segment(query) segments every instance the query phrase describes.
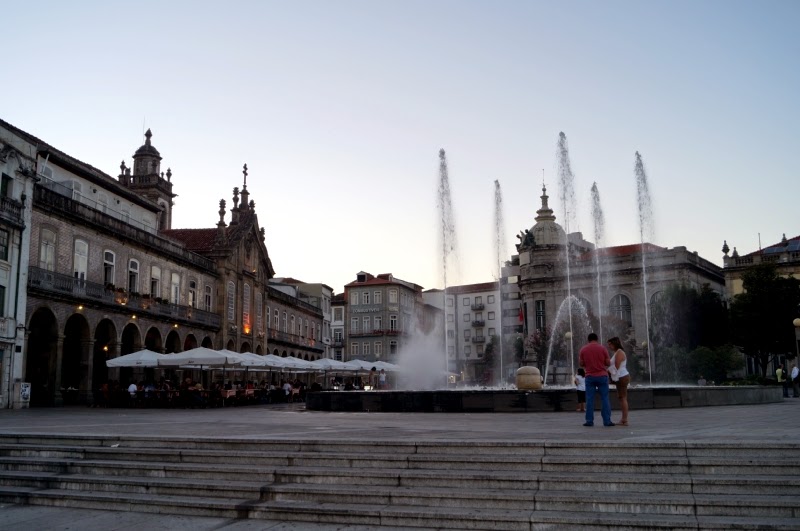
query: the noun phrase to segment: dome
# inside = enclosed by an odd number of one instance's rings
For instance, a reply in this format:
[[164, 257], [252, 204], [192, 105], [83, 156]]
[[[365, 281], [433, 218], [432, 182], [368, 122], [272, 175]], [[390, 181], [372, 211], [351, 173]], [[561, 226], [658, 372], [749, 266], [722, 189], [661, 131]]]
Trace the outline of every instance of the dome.
[[151, 140], [152, 134], [149, 128], [145, 134], [146, 139], [145, 144], [140, 147], [134, 154], [134, 158], [142, 156], [152, 156], [156, 157], [161, 158], [159, 151], [155, 147], [151, 145]]
[[533, 235], [534, 242], [536, 246], [547, 245], [563, 245], [567, 242], [566, 234], [563, 228], [555, 222], [555, 216], [552, 209], [548, 207], [548, 197], [546, 193], [546, 188], [543, 185], [542, 206], [537, 212], [536, 223], [529, 232]]

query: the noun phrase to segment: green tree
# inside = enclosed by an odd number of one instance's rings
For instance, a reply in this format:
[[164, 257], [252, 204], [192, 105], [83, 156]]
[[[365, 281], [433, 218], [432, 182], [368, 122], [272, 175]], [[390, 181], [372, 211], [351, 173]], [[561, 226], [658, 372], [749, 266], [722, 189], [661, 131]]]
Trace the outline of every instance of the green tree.
[[726, 345], [712, 349], [707, 347], [700, 347], [691, 352], [689, 356], [689, 369], [694, 379], [698, 379], [701, 375], [708, 381], [712, 381], [718, 383], [727, 379], [728, 373], [737, 369], [740, 365], [739, 354], [736, 348], [731, 345]]
[[733, 341], [745, 354], [756, 360], [765, 378], [769, 363], [778, 355], [784, 355], [788, 358], [794, 358], [796, 351], [794, 332], [792, 321], [796, 317], [800, 300], [800, 281], [792, 277], [786, 278], [779, 276], [775, 267], [771, 264], [760, 264], [747, 269], [742, 276], [744, 292], [734, 297], [730, 309], [730, 315]]

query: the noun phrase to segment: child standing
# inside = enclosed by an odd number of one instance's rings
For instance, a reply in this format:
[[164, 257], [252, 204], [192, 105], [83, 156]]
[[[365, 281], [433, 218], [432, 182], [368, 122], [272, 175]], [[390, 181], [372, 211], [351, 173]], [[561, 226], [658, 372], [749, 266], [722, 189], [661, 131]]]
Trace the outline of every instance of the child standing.
[[585, 398], [586, 394], [585, 379], [585, 371], [583, 368], [579, 368], [574, 380], [574, 383], [576, 386], [578, 401], [578, 406], [576, 411], [581, 412], [585, 412]]

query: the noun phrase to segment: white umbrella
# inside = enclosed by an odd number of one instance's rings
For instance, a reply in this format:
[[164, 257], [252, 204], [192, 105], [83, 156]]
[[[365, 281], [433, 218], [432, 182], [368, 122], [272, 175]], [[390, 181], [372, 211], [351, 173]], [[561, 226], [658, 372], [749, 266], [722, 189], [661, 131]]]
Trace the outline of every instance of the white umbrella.
[[291, 357], [282, 357], [271, 354], [267, 354], [269, 355], [264, 356], [265, 360], [269, 363], [275, 363], [274, 367], [284, 369], [301, 370], [305, 367], [303, 365], [296, 362], [300, 361], [296, 358]]
[[237, 357], [228, 355], [205, 347], [198, 347], [181, 353], [169, 354], [158, 360], [158, 366], [175, 367], [188, 365], [195, 366], [220, 367], [240, 365], [241, 361]]
[[147, 349], [144, 349], [139, 351], [114, 358], [106, 361], [107, 367], [158, 367], [158, 360], [164, 358], [164, 355]]
[[328, 358], [322, 358], [311, 363], [320, 370], [327, 372], [337, 372], [335, 371], [344, 372], [349, 372], [353, 370], [350, 366], [343, 362]]
[[382, 361], [377, 361], [374, 365], [379, 372], [382, 369], [388, 372], [400, 372], [404, 369], [398, 365]]
[[362, 360], [358, 359], [354, 359], [344, 363], [353, 370], [358, 371], [370, 371], [374, 366], [377, 370], [376, 363], [378, 362], [369, 362]]

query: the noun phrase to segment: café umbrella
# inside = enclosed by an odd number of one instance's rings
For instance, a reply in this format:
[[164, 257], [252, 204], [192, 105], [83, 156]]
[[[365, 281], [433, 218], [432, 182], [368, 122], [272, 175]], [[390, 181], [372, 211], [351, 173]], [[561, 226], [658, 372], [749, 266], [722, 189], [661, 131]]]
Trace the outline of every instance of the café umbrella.
[[137, 367], [153, 368], [158, 366], [158, 360], [164, 358], [164, 355], [147, 349], [142, 349], [142, 350], [107, 360], [106, 363], [107, 367], [113, 368], [124, 367], [124, 368]]
[[193, 349], [178, 353], [168, 354], [158, 360], [158, 367], [165, 367], [196, 366], [205, 367], [224, 367], [237, 366], [241, 365], [241, 360], [234, 356], [217, 351], [204, 347], [198, 347]]

